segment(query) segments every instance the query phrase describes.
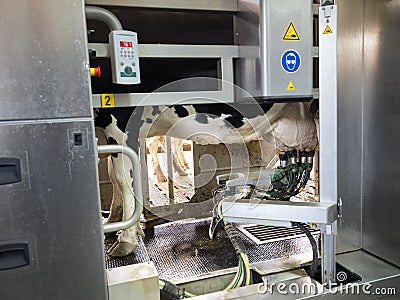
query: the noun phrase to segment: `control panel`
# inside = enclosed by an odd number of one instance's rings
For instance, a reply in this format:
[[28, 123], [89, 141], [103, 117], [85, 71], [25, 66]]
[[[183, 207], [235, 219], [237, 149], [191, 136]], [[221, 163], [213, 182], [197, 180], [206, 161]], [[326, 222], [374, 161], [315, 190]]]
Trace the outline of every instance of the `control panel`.
[[138, 50], [138, 46], [137, 33], [129, 31], [123, 30], [114, 30], [109, 35], [109, 44], [111, 57], [112, 77], [113, 83], [118, 84], [139, 84], [140, 82], [139, 55]]

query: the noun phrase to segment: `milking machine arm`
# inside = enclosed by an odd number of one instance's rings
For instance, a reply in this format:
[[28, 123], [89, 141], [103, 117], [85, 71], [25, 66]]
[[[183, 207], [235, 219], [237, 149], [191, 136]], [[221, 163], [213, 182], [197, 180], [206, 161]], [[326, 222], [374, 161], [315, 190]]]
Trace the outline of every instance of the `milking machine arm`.
[[337, 207], [333, 204], [324, 203], [296, 202], [288, 201], [293, 196], [301, 192], [305, 187], [310, 177], [315, 151], [302, 151], [290, 150], [279, 154], [280, 166], [273, 170], [266, 170], [256, 173], [251, 173], [246, 176], [240, 173], [228, 174], [217, 176], [218, 187], [214, 192], [214, 205], [213, 217], [210, 227], [209, 234], [211, 239], [215, 237], [219, 227], [227, 224], [240, 223], [263, 224], [277, 226], [296, 226], [306, 234], [312, 246], [313, 254], [313, 259], [310, 270], [310, 276], [314, 275], [317, 269], [318, 261], [318, 248], [314, 238], [303, 223], [313, 223], [322, 225], [334, 223], [337, 217]]
[[291, 150], [279, 153], [280, 164], [275, 170], [263, 170], [259, 172], [252, 172], [247, 175], [242, 173], [226, 174], [217, 176], [218, 186], [214, 193], [221, 193], [223, 190], [225, 196], [233, 196], [238, 199], [242, 199], [257, 198], [263, 200], [279, 200], [288, 201], [291, 197], [296, 195], [303, 191], [310, 177], [313, 166], [313, 158], [316, 151], [304, 151]]
[[280, 161], [280, 165], [277, 169], [275, 174], [271, 178], [271, 189], [267, 191], [258, 190], [259, 194], [263, 195], [262, 199], [280, 200], [289, 200], [291, 196], [294, 196], [303, 191], [310, 177], [311, 171], [313, 167], [313, 158], [316, 151], [303, 151], [291, 150], [279, 154]]
[[210, 239], [214, 238], [219, 227], [223, 224], [221, 206], [224, 197], [232, 197], [237, 200], [242, 199], [279, 200], [288, 201], [291, 197], [296, 195], [303, 191], [310, 177], [313, 166], [313, 158], [316, 151], [298, 151], [294, 149], [279, 154], [280, 164], [275, 170], [264, 170], [260, 172], [251, 173], [247, 176], [241, 173], [227, 174], [217, 176], [218, 187], [213, 191], [214, 208], [212, 221], [210, 225], [209, 233]]

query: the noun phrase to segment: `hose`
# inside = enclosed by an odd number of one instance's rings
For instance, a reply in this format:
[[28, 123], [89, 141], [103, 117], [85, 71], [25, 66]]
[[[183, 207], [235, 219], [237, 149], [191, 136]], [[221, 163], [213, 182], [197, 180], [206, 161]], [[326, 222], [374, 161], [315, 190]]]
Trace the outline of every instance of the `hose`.
[[[235, 226], [231, 223], [224, 223], [224, 228], [235, 250], [238, 255], [244, 266], [244, 275], [243, 273], [244, 283], [246, 286], [250, 284], [251, 275], [250, 270], [249, 262], [245, 247], [243, 242]], [[239, 287], [241, 284], [243, 283], [239, 283]]]
[[316, 276], [314, 275], [316, 274], [318, 267], [318, 249], [317, 244], [314, 238], [310, 232], [304, 225], [304, 224], [297, 222], [292, 222], [292, 226], [293, 225], [297, 227], [306, 235], [309, 240], [312, 247], [313, 254], [313, 258], [312, 263], [310, 267], [310, 277]]
[[239, 267], [237, 272], [235, 276], [229, 285], [224, 288], [224, 290], [228, 290], [236, 287], [241, 285], [243, 281], [243, 262], [240, 258], [239, 261]]
[[[229, 290], [241, 286], [245, 281], [245, 285], [250, 285], [250, 271], [248, 259], [247, 255], [241, 256], [239, 258], [239, 266], [234, 278], [232, 280], [223, 290]], [[179, 299], [195, 297], [198, 296], [189, 292], [184, 289], [180, 288], [168, 280], [160, 279], [159, 284], [160, 291], [165, 293], [174, 299]]]
[[197, 296], [188, 292], [184, 289], [180, 288], [174, 284], [169, 281], [165, 280], [159, 279], [159, 285], [160, 291], [165, 293], [174, 299], [180, 299], [194, 297]]

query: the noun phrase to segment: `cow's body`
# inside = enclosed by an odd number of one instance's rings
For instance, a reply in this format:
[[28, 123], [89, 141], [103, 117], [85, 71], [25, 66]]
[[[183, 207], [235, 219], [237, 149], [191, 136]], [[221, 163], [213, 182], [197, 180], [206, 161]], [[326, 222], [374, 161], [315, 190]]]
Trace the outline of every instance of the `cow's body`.
[[[313, 150], [317, 145], [318, 141], [315, 123], [305, 103], [278, 103], [261, 105], [249, 104], [243, 104], [234, 106], [222, 104], [198, 105], [187, 105], [166, 107], [150, 106], [134, 109], [109, 109], [99, 110], [96, 114], [95, 125], [102, 128], [109, 143], [126, 144], [136, 150], [138, 146], [138, 137], [143, 138], [166, 135], [178, 138], [191, 140], [199, 144], [230, 144], [245, 143], [262, 138], [276, 145], [277, 149], [285, 151], [289, 149], [306, 150]], [[129, 217], [134, 209], [132, 185], [130, 174], [131, 164], [127, 159], [119, 155], [112, 158], [116, 182], [123, 195], [123, 219]], [[138, 225], [123, 231], [109, 255], [124, 256], [131, 253], [137, 246], [136, 234], [138, 233]], [[109, 217], [113, 219], [113, 211]]]

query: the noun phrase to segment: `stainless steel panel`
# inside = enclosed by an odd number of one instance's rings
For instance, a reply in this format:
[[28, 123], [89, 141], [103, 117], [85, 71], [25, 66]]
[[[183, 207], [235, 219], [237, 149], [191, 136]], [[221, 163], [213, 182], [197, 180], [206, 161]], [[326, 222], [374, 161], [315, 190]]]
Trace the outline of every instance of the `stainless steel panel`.
[[82, 0], [56, 1], [47, 0], [31, 1], [0, 1], [0, 10], [2, 14], [0, 33], [0, 105], [0, 120], [11, 120], [57, 118], [91, 116], [92, 112], [89, 95], [90, 91], [89, 82], [86, 30]]
[[341, 199], [343, 204], [342, 215], [338, 222], [337, 252], [342, 252], [361, 249], [361, 172], [362, 150], [362, 122], [363, 50], [363, 34], [364, 0], [341, 0], [337, 2], [338, 7], [337, 42], [338, 100], [338, 195]]
[[87, 0], [84, 2], [88, 5], [110, 5], [114, 6], [137, 7], [150, 8], [177, 9], [198, 10], [221, 11], [228, 11], [237, 12], [237, 1], [233, 0], [204, 0], [200, 1], [192, 0], [155, 0], [151, 1], [147, 0], [134, 0], [136, 1], [128, 0]]
[[398, 150], [400, 146], [400, 125], [399, 121], [400, 111], [400, 78], [399, 73], [400, 63], [398, 49], [400, 49], [400, 39], [394, 38], [397, 34], [400, 23], [400, 1], [387, 0], [381, 1], [365, 0], [364, 61], [365, 70], [364, 74], [363, 131], [364, 145], [363, 149], [364, 163], [362, 187], [363, 193], [363, 248], [395, 264], [400, 266], [400, 232], [398, 228], [398, 222], [400, 207], [400, 186], [399, 182], [400, 166], [398, 162]]
[[400, 286], [400, 269], [376, 257], [369, 254], [364, 251], [356, 251], [337, 255], [337, 261], [341, 264], [354, 272], [362, 277], [362, 283], [373, 282], [379, 280], [383, 280], [386, 278], [398, 277], [397, 280], [397, 285]]
[[[100, 219], [98, 183], [96, 179], [97, 169], [97, 158], [94, 153], [93, 126], [90, 119], [67, 122], [17, 122], [0, 124], [0, 157], [11, 157], [20, 158], [23, 172], [22, 181], [19, 185], [0, 185], [0, 247], [10, 243], [24, 242], [29, 244], [29, 265], [21, 268], [0, 271], [0, 294], [3, 299], [106, 299], [106, 286], [102, 231]], [[74, 133], [81, 133], [82, 145], [74, 145]], [[8, 258], [3, 256], [0, 261]]]
[[[248, 0], [239, 0], [238, 5], [238, 12], [235, 17], [235, 42], [239, 47], [239, 58], [236, 65], [236, 83], [255, 97], [275, 97], [279, 98], [306, 97], [312, 98], [312, 1], [304, 0], [268, 0], [264, 1]], [[296, 50], [301, 58], [301, 64], [297, 61], [300, 68], [294, 73], [285, 71], [281, 64], [282, 57], [287, 50]], [[300, 40], [284, 40], [283, 38], [288, 28], [292, 22]], [[288, 85], [291, 80], [295, 88], [294, 90], [288, 90]]]

